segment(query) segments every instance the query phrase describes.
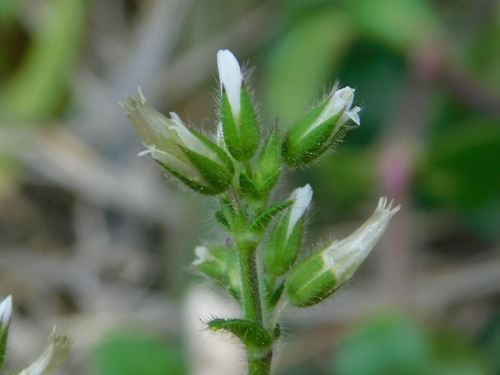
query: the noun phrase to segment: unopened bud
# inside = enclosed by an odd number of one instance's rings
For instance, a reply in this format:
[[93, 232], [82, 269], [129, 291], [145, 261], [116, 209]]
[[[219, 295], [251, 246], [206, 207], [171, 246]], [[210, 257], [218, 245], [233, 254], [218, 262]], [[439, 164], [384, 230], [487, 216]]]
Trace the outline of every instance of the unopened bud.
[[354, 89], [348, 87], [337, 90], [333, 90], [332, 94], [320, 104], [314, 108], [289, 130], [285, 137], [282, 147], [282, 154], [285, 162], [291, 166], [298, 166], [311, 162], [330, 148], [335, 142], [340, 140], [348, 129], [346, 125], [349, 120], [359, 126], [360, 122], [358, 113], [361, 109], [358, 107], [351, 108], [354, 97]]
[[250, 159], [256, 152], [260, 142], [260, 128], [255, 108], [250, 95], [244, 81], [244, 77], [239, 64], [234, 55], [229, 50], [220, 50], [217, 55], [217, 59], [221, 90], [221, 117], [222, 131], [225, 145], [233, 157], [239, 161], [245, 161]]
[[217, 283], [226, 287], [237, 300], [241, 297], [241, 277], [239, 272], [238, 257], [235, 249], [229, 247], [217, 246], [196, 246], [195, 251], [196, 258], [192, 264], [197, 270]]
[[271, 234], [268, 244], [264, 252], [264, 258], [266, 270], [274, 276], [280, 276], [286, 272], [294, 263], [301, 248], [304, 229], [305, 214], [311, 202], [313, 192], [309, 184], [303, 187], [296, 189], [292, 194], [290, 198], [293, 203], [283, 216], [276, 226]]

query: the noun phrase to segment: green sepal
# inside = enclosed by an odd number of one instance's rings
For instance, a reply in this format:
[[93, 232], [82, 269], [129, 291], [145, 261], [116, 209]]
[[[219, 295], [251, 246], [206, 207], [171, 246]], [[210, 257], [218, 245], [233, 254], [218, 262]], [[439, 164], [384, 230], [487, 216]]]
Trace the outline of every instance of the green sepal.
[[277, 126], [276, 126], [266, 142], [261, 152], [257, 161], [256, 180], [261, 194], [265, 196], [269, 194], [278, 181], [281, 173], [281, 144], [280, 135]]
[[244, 82], [241, 89], [240, 120], [240, 124], [239, 124], [241, 143], [243, 160], [249, 160], [255, 155], [260, 143], [260, 127], [256, 110], [249, 92]]
[[269, 239], [266, 247], [264, 250], [264, 263], [267, 271], [272, 275], [276, 277], [280, 276], [287, 272], [294, 263], [299, 253], [302, 243], [302, 239], [304, 230], [305, 222], [304, 218], [299, 219], [289, 236], [288, 239], [286, 237], [289, 217], [287, 216], [277, 224]]
[[159, 164], [167, 171], [174, 176], [180, 180], [186, 185], [193, 190], [202, 194], [211, 196], [220, 194], [227, 189], [222, 190], [202, 184], [186, 176], [171, 168], [167, 165], [155, 159], [155, 161]]
[[246, 161], [252, 158], [259, 147], [260, 141], [260, 127], [254, 104], [246, 87], [242, 86], [240, 98], [240, 111], [238, 120], [234, 117], [227, 94], [224, 90], [222, 94], [221, 105], [221, 120], [223, 131], [224, 140], [227, 148], [233, 157], [239, 161]]
[[282, 202], [270, 207], [262, 213], [255, 219], [251, 225], [250, 230], [253, 231], [258, 232], [262, 231], [266, 229], [269, 223], [276, 215], [292, 205], [294, 201], [289, 199], [288, 201]]
[[252, 180], [246, 173], [242, 172], [239, 178], [240, 188], [243, 195], [248, 197], [252, 199], [259, 200], [261, 197], [259, 190], [255, 184]]
[[266, 350], [271, 347], [273, 343], [273, 339], [263, 327], [254, 322], [243, 319], [226, 319], [216, 318], [207, 323], [208, 328], [214, 331], [225, 331], [231, 333], [240, 339], [241, 342], [245, 345], [247, 349], [254, 350]]
[[228, 169], [217, 162], [211, 159], [189, 149], [180, 147], [184, 153], [205, 179], [208, 184], [213, 187], [213, 189], [220, 192], [224, 192], [228, 187], [232, 181], [234, 171]]
[[335, 128], [344, 112], [341, 111], [320, 124], [312, 130], [308, 132], [308, 130], [318, 116], [327, 104], [327, 100], [315, 108], [301, 119], [298, 123], [293, 126], [286, 135], [282, 145], [282, 157], [286, 164], [292, 166], [298, 166], [306, 164], [312, 161], [324, 153], [332, 143], [332, 139], [337, 138], [335, 133], [339, 130]]
[[285, 289], [286, 295], [291, 305], [297, 307], [307, 307], [312, 306], [321, 302], [335, 292], [340, 285], [338, 278], [329, 265], [325, 260], [320, 252], [316, 252], [311, 255], [300, 263], [293, 269], [289, 273], [285, 282]]
[[224, 89], [222, 94], [221, 103], [221, 120], [223, 131], [224, 142], [227, 148], [230, 153], [236, 160], [240, 161], [244, 160], [243, 155], [238, 128], [238, 124], [237, 124], [233, 114], [227, 94]]

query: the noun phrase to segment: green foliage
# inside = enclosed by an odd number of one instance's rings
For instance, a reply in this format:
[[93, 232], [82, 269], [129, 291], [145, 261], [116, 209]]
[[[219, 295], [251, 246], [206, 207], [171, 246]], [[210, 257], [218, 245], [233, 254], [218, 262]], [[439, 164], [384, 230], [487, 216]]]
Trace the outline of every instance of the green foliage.
[[477, 118], [464, 121], [454, 127], [441, 132], [431, 143], [425, 160], [422, 166], [422, 189], [436, 200], [456, 208], [473, 211], [492, 204], [500, 205], [500, 174], [496, 171], [500, 170], [500, 129], [496, 120], [484, 118]]
[[94, 367], [96, 375], [166, 375], [187, 375], [188, 371], [183, 352], [172, 344], [168, 345], [156, 339], [151, 338], [144, 335], [132, 332], [115, 332], [104, 337], [94, 350], [92, 357]]
[[485, 362], [466, 340], [456, 333], [449, 331], [440, 331], [430, 334], [424, 331], [421, 325], [402, 315], [391, 314], [375, 319], [359, 329], [342, 343], [339, 348], [333, 364], [335, 375], [469, 375], [484, 375], [491, 374]]

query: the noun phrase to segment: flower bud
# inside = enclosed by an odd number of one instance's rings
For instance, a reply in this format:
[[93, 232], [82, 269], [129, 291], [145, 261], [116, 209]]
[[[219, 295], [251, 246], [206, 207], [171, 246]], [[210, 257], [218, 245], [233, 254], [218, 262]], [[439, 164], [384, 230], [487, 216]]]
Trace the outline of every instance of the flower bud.
[[12, 298], [13, 297], [9, 296], [3, 300], [0, 304], [0, 330], [3, 329], [8, 329], [12, 315]]
[[126, 103], [122, 105], [126, 114], [129, 118], [141, 138], [147, 150], [139, 155], [149, 154], [168, 171], [194, 190], [207, 195], [214, 195], [224, 192], [232, 181], [234, 168], [229, 156], [213, 142], [201, 134], [187, 128], [176, 113], [170, 113], [170, 118], [165, 117], [147, 104], [145, 99], [139, 90], [138, 97], [128, 98]]
[[387, 197], [382, 197], [374, 213], [364, 224], [348, 237], [314, 253], [307, 258], [291, 271], [285, 283], [285, 290], [291, 305], [298, 307], [308, 307], [321, 302], [328, 297], [351, 277], [371, 251], [384, 232], [392, 216], [399, 210], [400, 206], [391, 208], [392, 202], [387, 205]]
[[239, 272], [238, 255], [235, 249], [221, 246], [214, 246], [210, 247], [204, 246], [197, 246], [195, 249], [195, 254], [197, 257], [192, 264], [197, 270], [217, 283], [226, 287], [237, 300], [241, 297], [241, 277]]
[[286, 213], [278, 223], [271, 234], [268, 244], [264, 252], [264, 260], [267, 271], [274, 276], [280, 276], [286, 272], [294, 263], [301, 247], [304, 229], [305, 214], [310, 204], [312, 197], [312, 190], [309, 184], [303, 187], [296, 189], [292, 194], [290, 199], [293, 203]]
[[260, 129], [255, 108], [250, 95], [244, 81], [240, 66], [234, 55], [229, 50], [219, 50], [217, 56], [218, 68], [222, 95], [221, 100], [221, 119], [224, 141], [227, 148], [233, 157], [239, 161], [245, 161], [250, 159], [255, 154], [260, 142]]
[[354, 89], [346, 87], [338, 90], [334, 89], [330, 97], [314, 108], [289, 130], [285, 137], [282, 147], [282, 155], [286, 164], [293, 166], [297, 166], [305, 164], [312, 161], [328, 150], [328, 148], [345, 135], [347, 128], [346, 123], [351, 119], [356, 125], [360, 125], [360, 121], [358, 113], [361, 109], [358, 107], [351, 108], [354, 97]]

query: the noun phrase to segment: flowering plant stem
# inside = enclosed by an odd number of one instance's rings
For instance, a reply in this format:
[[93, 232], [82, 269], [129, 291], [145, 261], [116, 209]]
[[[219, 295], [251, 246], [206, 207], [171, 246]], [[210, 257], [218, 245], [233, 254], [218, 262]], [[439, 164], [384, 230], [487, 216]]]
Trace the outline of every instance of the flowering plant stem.
[[236, 336], [246, 348], [249, 375], [270, 375], [274, 350], [281, 333], [279, 321], [281, 311], [287, 306], [302, 308], [318, 304], [334, 293], [357, 269], [378, 241], [398, 207], [392, 208], [385, 198], [381, 198], [373, 215], [348, 238], [318, 247], [307, 255], [303, 248], [303, 235], [307, 222], [307, 211], [312, 199], [312, 188], [308, 185], [296, 189], [283, 201], [273, 202], [271, 198], [282, 171], [287, 167], [305, 166], [336, 145], [349, 129], [360, 123], [358, 107], [352, 107], [355, 91], [348, 87], [332, 90], [331, 94], [282, 135], [277, 125], [273, 128], [265, 141], [261, 136], [261, 125], [239, 63], [231, 52], [224, 50], [217, 54], [220, 82], [220, 119], [217, 137], [210, 138], [186, 126], [174, 112], [168, 119], [147, 104], [141, 93], [135, 98], [129, 98], [123, 107], [147, 149], [142, 155], [148, 154], [165, 169], [197, 193], [219, 197], [220, 208], [214, 216], [226, 232], [225, 245], [203, 245], [195, 249], [197, 258], [193, 263], [197, 270], [227, 290], [240, 306], [244, 314], [244, 318], [214, 318], [207, 322], [207, 328], [213, 331], [222, 331]]

